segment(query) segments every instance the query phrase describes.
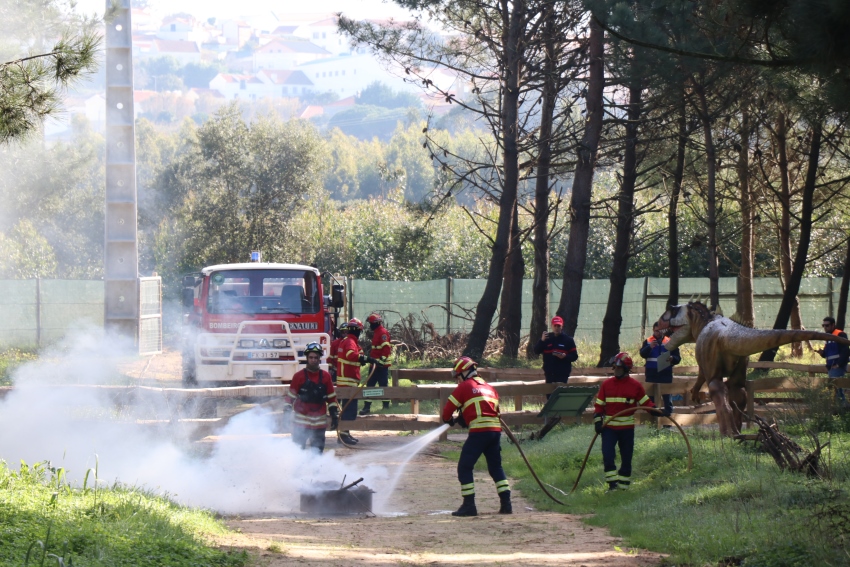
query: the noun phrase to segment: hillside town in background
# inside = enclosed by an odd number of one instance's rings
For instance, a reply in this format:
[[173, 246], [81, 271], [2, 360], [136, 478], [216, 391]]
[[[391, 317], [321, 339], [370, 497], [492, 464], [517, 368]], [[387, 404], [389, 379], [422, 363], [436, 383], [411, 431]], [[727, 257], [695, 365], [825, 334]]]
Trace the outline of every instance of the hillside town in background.
[[[335, 126], [331, 121], [335, 115], [347, 111], [354, 116], [341, 121], [342, 125], [364, 120], [364, 112], [352, 112], [361, 93], [368, 87], [380, 87], [381, 92], [402, 95], [398, 99], [407, 103], [387, 106], [409, 106], [410, 101], [439, 115], [450, 109], [441, 97], [430, 97], [418, 86], [404, 80], [403, 70], [389, 68], [364, 48], [353, 48], [347, 38], [339, 33], [335, 14], [274, 14], [222, 20], [212, 17], [202, 21], [184, 12], [156, 18], [148, 9], [132, 9], [135, 104], [135, 115], [160, 124], [178, 124], [188, 116], [201, 123], [226, 102], [237, 100], [256, 107], [259, 112], [275, 112], [285, 119], [295, 118], [308, 119], [320, 127]], [[103, 130], [105, 117], [103, 69], [94, 79], [66, 97], [63, 116], [46, 124], [45, 133], [48, 138], [61, 139], [70, 137], [73, 118], [83, 115], [94, 130]], [[442, 90], [459, 94], [466, 88], [457, 77], [443, 69], [434, 69], [427, 76]], [[366, 120], [375, 123], [382, 119], [372, 113]], [[387, 116], [393, 127], [397, 118]]]

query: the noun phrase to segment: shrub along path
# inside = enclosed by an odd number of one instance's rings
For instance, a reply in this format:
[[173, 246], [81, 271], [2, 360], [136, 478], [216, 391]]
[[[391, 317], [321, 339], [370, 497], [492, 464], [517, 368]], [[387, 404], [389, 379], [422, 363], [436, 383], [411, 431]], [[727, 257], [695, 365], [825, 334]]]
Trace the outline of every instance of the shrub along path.
[[[620, 539], [611, 537], [606, 529], [583, 524], [579, 516], [537, 510], [514, 492], [514, 515], [497, 515], [499, 504], [493, 484], [483, 467], [476, 470], [477, 503], [480, 516], [473, 518], [455, 518], [449, 514], [460, 502], [455, 460], [438, 454], [457, 452], [463, 437], [452, 435], [448, 442], [435, 444], [410, 462], [390, 502], [388, 514], [377, 517], [360, 516], [328, 519], [269, 517], [244, 517], [227, 521], [227, 525], [240, 533], [216, 536], [217, 542], [229, 549], [242, 548], [261, 555], [261, 564], [273, 567], [296, 565], [307, 567], [339, 565], [374, 566], [399, 565], [473, 565], [480, 567], [501, 565], [524, 566], [573, 565], [591, 567], [657, 566], [662, 557], [658, 554], [627, 548]], [[410, 437], [364, 432], [359, 447], [384, 449], [410, 441]], [[355, 451], [347, 449], [336, 449], [340, 457]], [[504, 453], [516, 450], [506, 445]], [[338, 447], [329, 440], [328, 447]], [[371, 487], [379, 493], [382, 487]]]

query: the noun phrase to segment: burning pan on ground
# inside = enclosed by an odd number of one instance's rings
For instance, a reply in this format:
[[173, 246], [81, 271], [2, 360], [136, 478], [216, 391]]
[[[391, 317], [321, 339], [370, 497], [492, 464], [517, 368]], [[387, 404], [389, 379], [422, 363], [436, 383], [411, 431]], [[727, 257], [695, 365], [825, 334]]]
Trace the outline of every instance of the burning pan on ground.
[[323, 482], [314, 484], [302, 490], [300, 496], [300, 512], [315, 515], [341, 515], [367, 513], [371, 513], [373, 491], [365, 486], [356, 486], [364, 479], [361, 478], [351, 484], [341, 487], [333, 482]]

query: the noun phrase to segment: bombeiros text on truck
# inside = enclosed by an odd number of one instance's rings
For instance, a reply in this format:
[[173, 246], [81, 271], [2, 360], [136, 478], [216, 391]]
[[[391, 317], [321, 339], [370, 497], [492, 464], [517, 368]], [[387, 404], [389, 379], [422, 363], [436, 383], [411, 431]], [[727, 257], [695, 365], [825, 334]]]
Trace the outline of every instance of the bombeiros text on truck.
[[303, 351], [307, 343], [318, 342], [325, 348], [321, 366], [327, 370], [326, 359], [332, 335], [345, 302], [345, 285], [343, 279], [304, 265], [260, 262], [260, 252], [252, 252], [250, 263], [226, 264], [210, 266], [183, 278], [183, 317], [184, 321], [183, 386], [239, 384], [288, 381], [306, 362]]

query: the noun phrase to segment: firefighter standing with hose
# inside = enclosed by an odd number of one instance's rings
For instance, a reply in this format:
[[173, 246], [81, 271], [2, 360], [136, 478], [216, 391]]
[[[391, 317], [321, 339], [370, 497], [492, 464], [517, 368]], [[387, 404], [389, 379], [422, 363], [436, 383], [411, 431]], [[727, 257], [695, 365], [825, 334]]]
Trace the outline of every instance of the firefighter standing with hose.
[[[510, 488], [501, 463], [501, 427], [499, 415], [499, 398], [495, 389], [477, 375], [477, 363], [467, 357], [460, 357], [454, 361], [453, 374], [459, 384], [452, 393], [442, 411], [442, 420], [451, 425], [457, 423], [469, 428], [469, 434], [463, 446], [457, 468], [463, 502], [459, 509], [451, 514], [455, 516], [478, 516], [474, 498], [475, 494], [473, 469], [481, 454], [485, 456], [489, 473], [495, 482], [500, 501], [499, 514], [512, 514], [512, 509]], [[460, 408], [460, 415], [455, 419], [452, 414]]]
[[[373, 313], [367, 318], [367, 322], [370, 326], [372, 333], [370, 356], [377, 361], [366, 385], [368, 387], [373, 387], [377, 385], [383, 388], [388, 386], [389, 367], [391, 363], [392, 346], [390, 340], [390, 335], [387, 329], [383, 325], [382, 317], [378, 313]], [[364, 402], [364, 408], [359, 413], [359, 415], [369, 415], [372, 402], [368, 400]], [[388, 400], [382, 400], [382, 406], [385, 410], [390, 404]]]
[[336, 393], [329, 373], [319, 368], [323, 351], [322, 346], [314, 342], [308, 344], [304, 351], [307, 361], [306, 367], [294, 374], [284, 401], [284, 419], [292, 423], [292, 440], [306, 450], [308, 444], [319, 453], [323, 452], [325, 445], [326, 414], [330, 412], [332, 429], [338, 428], [339, 408], [336, 399]]
[[[640, 383], [628, 375], [634, 363], [628, 353], [620, 352], [610, 359], [610, 363], [613, 368], [614, 377], [609, 378], [602, 383], [594, 405], [594, 424], [596, 432], [602, 436], [602, 450], [605, 479], [609, 487], [609, 491], [614, 491], [619, 488], [626, 489], [631, 485], [631, 465], [634, 448], [634, 439], [635, 417], [633, 412], [617, 417], [611, 417], [627, 409], [643, 406], [655, 407]], [[618, 472], [615, 462], [616, 449], [619, 445], [621, 464]]]
[[[376, 363], [375, 359], [363, 355], [358, 344], [358, 340], [364, 326], [359, 319], [353, 318], [347, 323], [346, 336], [339, 344], [337, 348], [337, 387], [348, 387], [355, 388], [359, 387], [361, 378], [360, 373], [360, 366], [369, 363]], [[356, 399], [349, 400], [339, 400], [342, 407], [341, 421], [354, 421], [357, 416], [357, 409], [358, 405]], [[349, 430], [344, 430], [340, 432], [338, 443], [350, 445], [356, 444], [358, 440], [352, 437]]]

